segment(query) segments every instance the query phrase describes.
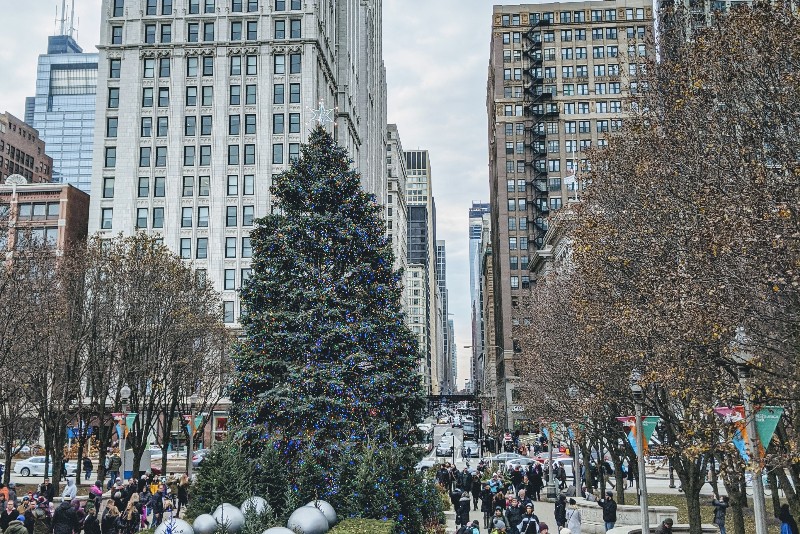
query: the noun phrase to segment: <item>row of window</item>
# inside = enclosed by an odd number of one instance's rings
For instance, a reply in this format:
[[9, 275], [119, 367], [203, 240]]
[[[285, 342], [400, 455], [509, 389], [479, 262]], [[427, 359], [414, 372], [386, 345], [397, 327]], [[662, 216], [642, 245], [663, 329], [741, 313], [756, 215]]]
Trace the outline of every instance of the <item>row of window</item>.
[[[17, 221], [24, 221], [55, 220], [59, 218], [60, 202], [36, 203], [17, 203]], [[8, 205], [4, 205], [2, 211], [7, 212]]]
[[[561, 172], [561, 161], [557, 159], [549, 160], [535, 160], [533, 167], [538, 172]], [[524, 174], [529, 164], [526, 160], [508, 160], [506, 163], [506, 174]], [[564, 167], [568, 171], [572, 171], [576, 169], [576, 160], [572, 159], [566, 159]], [[607, 139], [598, 139], [596, 143], [598, 147], [606, 147], [608, 142]], [[588, 169], [588, 163], [586, 159], [580, 159], [580, 168], [584, 170]], [[585, 151], [591, 146], [587, 144]]]
[[[562, 11], [558, 13], [558, 22], [563, 24], [582, 23], [587, 22], [587, 10], [576, 10], [574, 11]], [[608, 9], [602, 10], [599, 9], [590, 11], [590, 22], [617, 21], [617, 13], [616, 9]], [[529, 13], [530, 24], [533, 25], [543, 22], [553, 24], [556, 22], [555, 12], [544, 12], [540, 13]], [[625, 8], [625, 20], [644, 20], [645, 16], [645, 8]], [[520, 14], [501, 14], [501, 25], [505, 27], [521, 25], [521, 18]]]
[[[212, 14], [216, 12], [217, 7], [228, 6], [231, 12], [257, 12], [259, 8], [259, 0], [188, 0], [188, 14], [200, 14], [202, 5], [202, 12], [206, 14]], [[173, 15], [174, 0], [146, 0], [145, 9], [145, 14], [149, 16], [162, 15]], [[288, 8], [292, 10], [300, 10], [302, 6], [302, 0], [275, 0], [271, 3], [275, 11], [284, 11]], [[112, 17], [124, 17], [125, 0], [114, 0], [112, 7]]]
[[515, 289], [515, 290], [520, 288], [520, 277], [522, 283], [521, 285], [522, 289], [528, 289], [530, 286], [530, 279], [527, 275], [519, 277], [515, 275], [510, 277], [510, 281], [511, 289]]
[[[188, 22], [186, 26], [186, 42], [193, 43], [215, 41], [217, 35], [216, 22]], [[144, 25], [144, 31], [143, 40], [145, 44], [169, 44], [173, 42], [173, 27], [171, 23], [158, 24], [152, 23]], [[258, 21], [231, 21], [229, 26], [228, 41], [253, 41], [258, 40]], [[297, 19], [274, 21], [272, 38], [276, 40], [293, 39], [300, 39], [302, 35], [302, 21]], [[122, 44], [123, 38], [123, 26], [112, 26], [111, 37], [111, 45]]]
[[[245, 258], [252, 258], [252, 249], [250, 237], [242, 237], [241, 240], [236, 237], [226, 237], [224, 243], [224, 258], [229, 259], [233, 259], [238, 257]], [[179, 245], [179, 254], [182, 259], [208, 259], [208, 238], [203, 237], [195, 238], [194, 256], [192, 253], [192, 238], [180, 238]], [[241, 244], [241, 249], [237, 250], [240, 242]]]
[[[152, 147], [139, 147], [139, 168], [151, 167], [162, 168], [167, 166], [167, 146], [157, 146], [154, 151]], [[228, 145], [228, 165], [234, 165], [256, 165], [256, 152], [254, 144], [245, 144], [242, 152], [240, 152], [240, 145]], [[184, 158], [183, 162], [185, 166], [192, 166], [196, 164], [203, 166], [210, 166], [212, 158], [210, 145], [201, 145], [198, 152], [194, 146], [184, 146]], [[284, 143], [272, 143], [272, 164], [284, 164]], [[116, 167], [117, 147], [105, 147], [104, 166], [109, 169]], [[300, 143], [288, 143], [288, 154], [289, 162], [298, 159], [300, 154]]]
[[510, 256], [509, 258], [510, 270], [527, 270], [529, 265], [529, 258], [526, 256], [516, 257], [518, 256]]

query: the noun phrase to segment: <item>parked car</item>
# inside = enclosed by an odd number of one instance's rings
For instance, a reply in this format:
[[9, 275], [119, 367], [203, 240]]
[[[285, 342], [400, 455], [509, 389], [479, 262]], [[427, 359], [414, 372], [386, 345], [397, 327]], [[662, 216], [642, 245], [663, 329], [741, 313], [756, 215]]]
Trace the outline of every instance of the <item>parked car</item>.
[[464, 436], [469, 438], [471, 437], [475, 437], [475, 428], [473, 424], [471, 423], [464, 423], [462, 429], [463, 427], [463, 430]]
[[[462, 456], [467, 457], [467, 456], [471, 457], [476, 458], [480, 456], [479, 447], [478, 443], [472, 440], [468, 440], [463, 442], [462, 449]], [[469, 455], [468, 452], [468, 448], [469, 450]]]
[[[25, 477], [32, 476], [45, 476], [45, 456], [33, 456], [28, 459], [17, 461], [14, 466], [14, 473], [18, 474]], [[77, 464], [73, 462], [66, 463], [67, 476], [74, 476], [77, 470]], [[51, 458], [49, 465], [48, 476], [52, 476], [53, 472], [53, 464]]]
[[519, 458], [522, 458], [522, 455], [515, 453], [508, 452], [504, 452], [488, 458], [488, 461], [495, 463], [499, 463], [504, 464], [506, 461]]
[[415, 469], [418, 472], [423, 472], [430, 468], [434, 466], [436, 462], [431, 459], [424, 459], [416, 464]]
[[524, 468], [527, 468], [527, 466], [536, 462], [536, 460], [530, 458], [523, 457], [517, 458], [505, 461], [505, 466], [506, 470], [511, 470], [515, 469], [518, 465]]
[[436, 448], [436, 456], [449, 456], [453, 454], [453, 448], [452, 443], [449, 444], [444, 442], [440, 442]]

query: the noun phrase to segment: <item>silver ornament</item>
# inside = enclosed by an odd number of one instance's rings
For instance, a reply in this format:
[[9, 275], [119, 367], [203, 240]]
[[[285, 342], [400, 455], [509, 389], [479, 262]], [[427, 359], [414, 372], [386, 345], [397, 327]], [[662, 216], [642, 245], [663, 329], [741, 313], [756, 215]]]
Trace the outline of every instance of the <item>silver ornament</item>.
[[190, 524], [182, 519], [173, 517], [162, 522], [155, 530], [154, 534], [194, 534], [194, 530]]
[[337, 515], [335, 510], [331, 504], [326, 501], [322, 500], [310, 501], [306, 506], [318, 508], [317, 509], [324, 515], [328, 522], [330, 527], [333, 527], [337, 522]]
[[283, 527], [274, 527], [266, 530], [261, 534], [296, 534], [295, 532], [287, 528]]
[[233, 505], [228, 503], [223, 503], [212, 515], [219, 526], [224, 526], [229, 533], [233, 534], [237, 534], [243, 530], [245, 519], [240, 509]]
[[324, 534], [328, 532], [329, 528], [328, 521], [321, 511], [314, 507], [304, 506], [294, 511], [288, 519], [287, 526], [289, 529], [301, 532], [304, 534]]
[[249, 511], [256, 514], [261, 514], [265, 509], [268, 505], [267, 501], [263, 498], [258, 496], [254, 496], [245, 500], [240, 507], [241, 511], [245, 514]]
[[218, 530], [218, 525], [214, 517], [210, 514], [201, 514], [195, 518], [193, 524], [194, 534], [213, 534]]

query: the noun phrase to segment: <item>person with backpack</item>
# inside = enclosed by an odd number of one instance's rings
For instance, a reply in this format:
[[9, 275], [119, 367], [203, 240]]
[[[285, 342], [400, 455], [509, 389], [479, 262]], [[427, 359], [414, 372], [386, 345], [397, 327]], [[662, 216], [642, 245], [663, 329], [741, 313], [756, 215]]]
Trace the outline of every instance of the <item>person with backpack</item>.
[[577, 501], [573, 498], [569, 498], [569, 506], [566, 512], [566, 518], [567, 524], [566, 526], [572, 534], [581, 534], [581, 530], [582, 520], [581, 513], [577, 506]]
[[485, 484], [481, 493], [481, 512], [483, 513], [484, 523], [484, 528], [489, 529], [491, 517], [493, 513], [493, 496], [489, 484]]
[[563, 494], [559, 494], [556, 502], [554, 508], [554, 515], [556, 523], [557, 531], [566, 526], [567, 519], [566, 518], [566, 496]]
[[480, 534], [479, 523], [476, 519], [466, 525], [459, 528], [456, 532], [456, 534]]
[[534, 505], [531, 503], [526, 506], [525, 511], [517, 528], [520, 534], [536, 534], [542, 531], [539, 519], [534, 513]]
[[469, 523], [470, 503], [470, 499], [468, 494], [465, 490], [461, 495], [456, 510], [456, 518], [458, 526], [465, 526]]

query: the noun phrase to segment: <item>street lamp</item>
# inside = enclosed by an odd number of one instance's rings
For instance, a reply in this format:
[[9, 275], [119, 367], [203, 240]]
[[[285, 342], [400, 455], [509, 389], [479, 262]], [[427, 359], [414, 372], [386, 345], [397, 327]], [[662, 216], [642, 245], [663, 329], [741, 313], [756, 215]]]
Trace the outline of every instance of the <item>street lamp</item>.
[[639, 383], [635, 381], [631, 383], [630, 387], [635, 405], [635, 427], [637, 444], [639, 479], [639, 499], [641, 510], [641, 529], [642, 533], [649, 533], [649, 511], [647, 499], [647, 493], [644, 451], [644, 440], [642, 420], [642, 407], [644, 399], [644, 392], [642, 387]]
[[120, 390], [120, 396], [122, 403], [122, 418], [121, 425], [122, 431], [119, 442], [120, 446], [120, 457], [121, 455], [120, 466], [121, 472], [120, 477], [122, 482], [125, 483], [125, 460], [127, 425], [127, 418], [129, 407], [129, 400], [131, 396], [131, 388], [125, 383]]
[[554, 471], [553, 456], [554, 432], [553, 425], [550, 425], [548, 436], [548, 460], [549, 470], [548, 474], [547, 499], [556, 499], [557, 494], [555, 482], [555, 477], [556, 473]]
[[[573, 438], [572, 441], [572, 449], [574, 454], [573, 469], [573, 481], [576, 489], [576, 493], [578, 496], [582, 495], [582, 479], [580, 479], [581, 463], [580, 456], [578, 452], [578, 444], [577, 439]], [[571, 385], [568, 389], [568, 394], [573, 403], [577, 400], [579, 391], [576, 385]]]
[[752, 408], [750, 396], [750, 380], [752, 376], [749, 365], [754, 356], [744, 348], [748, 341], [743, 327], [737, 327], [733, 345], [732, 355], [737, 367], [739, 383], [742, 389], [742, 395], [748, 438], [752, 456], [751, 461], [753, 488], [753, 503], [756, 534], [767, 534], [767, 530], [764, 487], [762, 477], [761, 458], [754, 412]]
[[188, 464], [187, 467], [187, 475], [190, 480], [192, 476], [193, 466], [192, 458], [194, 445], [195, 419], [195, 411], [198, 400], [199, 399], [195, 392], [189, 397], [190, 409], [189, 434], [187, 457]]

